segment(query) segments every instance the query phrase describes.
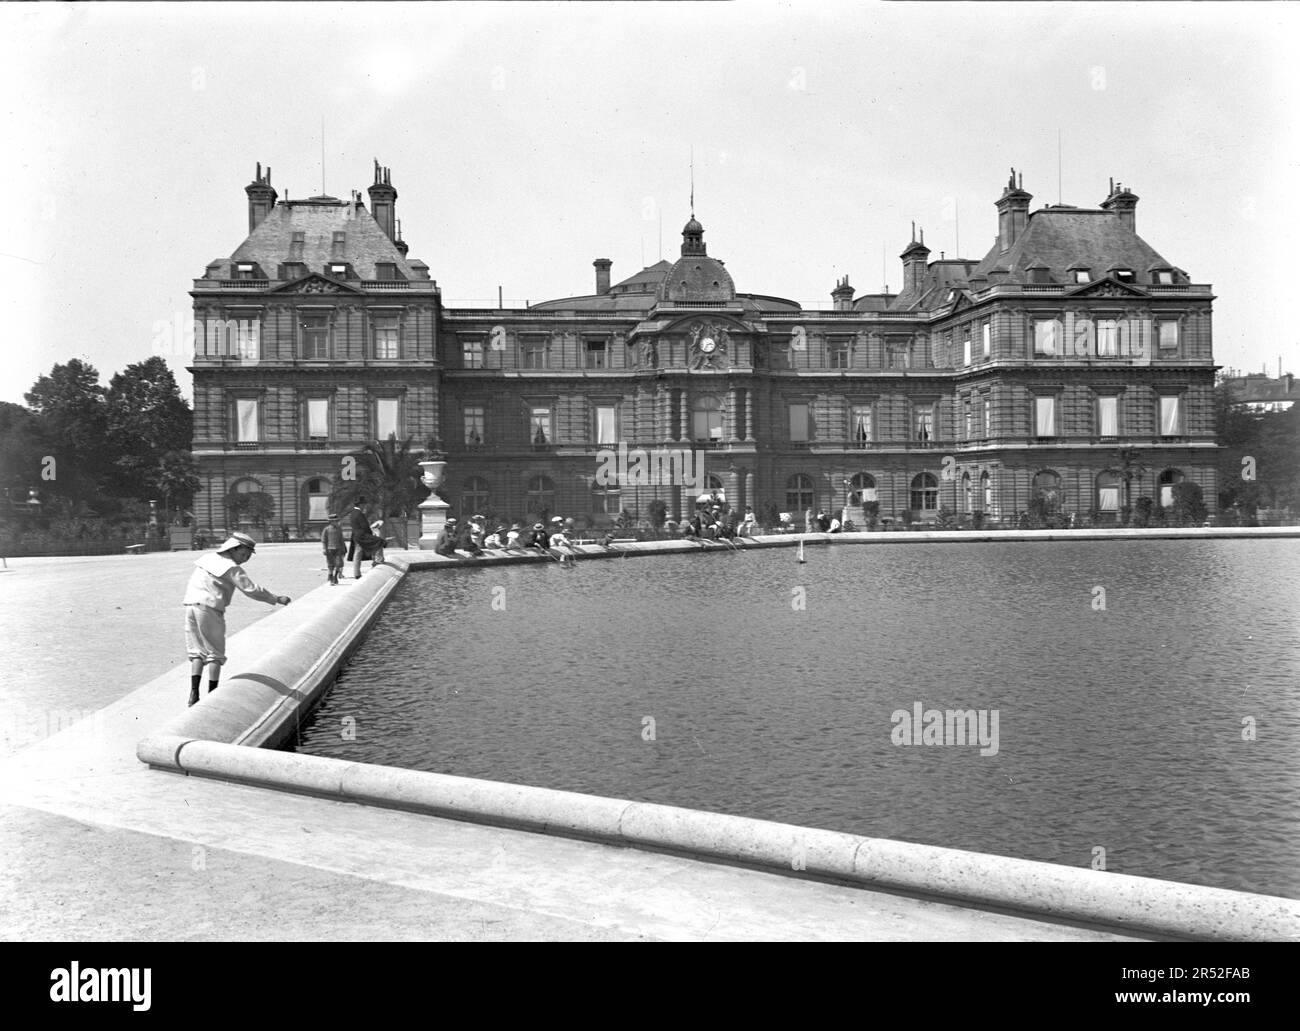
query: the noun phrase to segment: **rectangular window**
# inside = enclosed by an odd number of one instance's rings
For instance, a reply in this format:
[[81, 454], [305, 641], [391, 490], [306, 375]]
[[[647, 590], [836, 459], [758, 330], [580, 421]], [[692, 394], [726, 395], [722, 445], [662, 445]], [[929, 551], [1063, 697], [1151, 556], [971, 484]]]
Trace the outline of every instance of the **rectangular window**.
[[595, 442], [602, 445], [610, 445], [616, 443], [618, 439], [617, 424], [617, 409], [615, 405], [597, 405], [594, 410], [595, 422]]
[[1059, 350], [1059, 339], [1060, 325], [1058, 320], [1034, 320], [1034, 353], [1038, 355], [1055, 356]]
[[985, 395], [983, 399], [983, 414], [984, 436], [986, 439], [991, 437], [992, 415], [991, 396]]
[[991, 356], [991, 325], [988, 321], [982, 324], [982, 356], [987, 359]]
[[329, 435], [329, 399], [312, 397], [307, 399], [307, 435], [309, 439], [327, 439]]
[[1178, 345], [1178, 323], [1175, 321], [1158, 321], [1159, 346], [1161, 349], [1176, 348]]
[[1118, 436], [1118, 396], [1100, 396], [1098, 400], [1098, 432], [1101, 437], [1113, 437]]
[[391, 436], [400, 436], [399, 399], [395, 398], [378, 398], [376, 402], [376, 440], [384, 440]]
[[832, 338], [827, 341], [827, 367], [834, 370], [843, 370], [849, 368], [850, 361], [849, 340], [842, 338]]
[[545, 339], [526, 339], [522, 342], [523, 356], [523, 369], [547, 369], [547, 348]]
[[1089, 283], [1090, 279], [1090, 274], [1089, 270], [1077, 269], [1074, 273], [1075, 282], [1079, 284]]
[[584, 357], [584, 367], [588, 369], [606, 369], [606, 342], [602, 340], [587, 340], [585, 344]]
[[281, 277], [283, 280], [290, 281], [303, 277], [307, 274], [306, 266], [300, 262], [294, 262], [290, 261], [281, 265]]
[[1116, 279], [1121, 282], [1125, 282], [1129, 283], [1134, 282], [1135, 278], [1133, 270], [1129, 269], [1114, 269], [1113, 273]]
[[238, 398], [235, 403], [236, 415], [236, 428], [235, 438], [237, 442], [256, 442], [260, 440], [259, 421], [259, 400], [254, 398]]
[[238, 263], [236, 266], [236, 274], [235, 278], [239, 280], [251, 280], [255, 278], [255, 265], [251, 263]]
[[375, 266], [376, 270], [376, 279], [380, 281], [396, 281], [398, 277], [396, 264], [391, 262], [377, 262]]
[[1181, 413], [1180, 398], [1176, 396], [1160, 396], [1160, 434], [1165, 436], [1181, 435]]
[[260, 357], [260, 320], [256, 318], [244, 319], [237, 320], [235, 338], [236, 354], [242, 361], [257, 361]]
[[484, 343], [482, 339], [465, 339], [462, 344], [462, 363], [464, 368], [473, 369], [480, 369], [484, 367]]
[[852, 407], [850, 411], [850, 437], [854, 446], [865, 447], [872, 439], [872, 408], [868, 405], [858, 405]]
[[485, 407], [481, 405], [467, 405], [463, 407], [465, 438], [465, 444], [472, 446], [483, 445], [485, 438]]
[[934, 437], [934, 404], [925, 404], [916, 406], [914, 412], [914, 424], [916, 440], [922, 443], [930, 443]]
[[969, 440], [973, 438], [973, 413], [971, 400], [968, 398], [964, 400], [964, 431], [965, 439]]
[[1108, 486], [1099, 488], [1098, 495], [1098, 507], [1103, 512], [1119, 512], [1119, 486]]
[[301, 356], [305, 359], [321, 360], [329, 358], [329, 316], [322, 314], [302, 314], [300, 318], [301, 340]]
[[346, 233], [343, 231], [334, 231], [332, 234], [331, 251], [331, 259], [342, 259], [345, 254], [345, 249]]
[[305, 241], [305, 232], [301, 231], [293, 231], [291, 238], [289, 258], [291, 263], [296, 263], [302, 261]]
[[1097, 340], [1097, 356], [1102, 357], [1115, 357], [1118, 352], [1119, 323], [1112, 319], [1099, 319], [1096, 326]]
[[1048, 437], [1055, 436], [1055, 397], [1035, 397], [1035, 432], [1037, 437]]
[[532, 406], [530, 413], [530, 442], [536, 445], [545, 445], [552, 442], [551, 416], [551, 410], [549, 406]]
[[374, 350], [375, 358], [381, 360], [397, 360], [400, 356], [399, 333], [399, 320], [397, 316], [376, 316], [374, 322]]
[[1173, 275], [1172, 271], [1158, 271], [1156, 274], [1156, 283], [1162, 285], [1173, 285]]
[[790, 438], [791, 442], [805, 442], [810, 440], [809, 413], [809, 405], [805, 403], [795, 403], [788, 406], [789, 416]]
[[972, 342], [969, 328], [963, 331], [963, 364], [970, 365], [972, 361]]
[[328, 267], [328, 271], [332, 276], [341, 277], [346, 277], [347, 273], [347, 265], [339, 263], [331, 263]]

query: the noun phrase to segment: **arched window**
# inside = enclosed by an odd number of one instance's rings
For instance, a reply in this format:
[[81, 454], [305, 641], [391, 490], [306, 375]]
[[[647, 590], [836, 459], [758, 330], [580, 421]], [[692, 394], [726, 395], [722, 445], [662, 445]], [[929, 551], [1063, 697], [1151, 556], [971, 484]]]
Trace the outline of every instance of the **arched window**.
[[915, 511], [935, 511], [938, 507], [938, 479], [931, 473], [920, 473], [911, 480], [911, 509]]
[[312, 522], [324, 521], [327, 517], [329, 499], [331, 488], [328, 480], [322, 477], [317, 477], [308, 480], [304, 486], [305, 502], [305, 521]]
[[460, 515], [463, 520], [475, 514], [486, 514], [489, 504], [490, 486], [487, 480], [480, 476], [470, 476], [464, 483], [460, 500]]
[[876, 482], [870, 474], [858, 473], [851, 478], [850, 485], [850, 490], [853, 497], [852, 502], [861, 505], [878, 500]]
[[593, 514], [617, 516], [621, 510], [621, 488], [616, 484], [608, 486], [601, 486], [598, 482], [593, 482], [592, 493], [592, 506], [591, 510]]
[[964, 506], [963, 511], [970, 514], [973, 510], [972, 481], [968, 472], [964, 472], [961, 481], [963, 501]]
[[716, 396], [705, 395], [696, 399], [693, 410], [693, 439], [697, 441], [721, 441], [723, 437], [723, 420], [722, 403]]
[[980, 478], [980, 485], [983, 502], [983, 508], [986, 513], [991, 513], [993, 510], [993, 496], [991, 479], [988, 472], [982, 472]]
[[525, 492], [525, 500], [528, 514], [549, 514], [554, 504], [554, 483], [548, 476], [538, 475], [530, 478], [527, 482]]
[[801, 513], [814, 506], [814, 486], [812, 478], [805, 474], [796, 474], [787, 480], [786, 501], [786, 508], [793, 513]]
[[1031, 497], [1042, 497], [1046, 514], [1059, 512], [1062, 502], [1061, 476], [1052, 470], [1043, 470], [1034, 475]]
[[1097, 495], [1097, 508], [1104, 513], [1118, 514], [1120, 507], [1120, 477], [1116, 472], [1107, 470], [1101, 473], [1096, 477]]
[[1171, 508], [1173, 504], [1173, 485], [1183, 481], [1184, 476], [1180, 470], [1174, 469], [1168, 469], [1160, 473], [1158, 480], [1160, 506], [1164, 508]]

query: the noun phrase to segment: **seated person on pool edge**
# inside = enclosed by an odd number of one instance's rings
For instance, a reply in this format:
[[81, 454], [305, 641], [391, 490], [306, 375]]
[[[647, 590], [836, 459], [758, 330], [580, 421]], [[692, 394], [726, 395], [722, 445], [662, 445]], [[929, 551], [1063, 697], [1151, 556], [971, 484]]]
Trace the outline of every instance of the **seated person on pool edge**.
[[447, 519], [436, 540], [434, 549], [435, 553], [447, 556], [453, 556], [455, 552], [458, 529], [458, 521], [454, 516]]

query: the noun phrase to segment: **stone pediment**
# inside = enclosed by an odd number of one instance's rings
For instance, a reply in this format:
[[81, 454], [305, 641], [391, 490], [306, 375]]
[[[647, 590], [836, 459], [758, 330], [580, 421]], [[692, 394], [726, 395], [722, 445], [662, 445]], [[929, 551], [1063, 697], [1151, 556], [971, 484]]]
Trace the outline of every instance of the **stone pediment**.
[[364, 296], [364, 291], [342, 282], [315, 273], [311, 273], [304, 277], [275, 287], [270, 292], [284, 294], [350, 295], [355, 296]]
[[1082, 285], [1075, 289], [1067, 292], [1066, 296], [1074, 298], [1087, 298], [1096, 297], [1105, 298], [1128, 297], [1143, 297], [1147, 296], [1146, 292], [1133, 285], [1120, 281], [1109, 275], [1098, 280]]

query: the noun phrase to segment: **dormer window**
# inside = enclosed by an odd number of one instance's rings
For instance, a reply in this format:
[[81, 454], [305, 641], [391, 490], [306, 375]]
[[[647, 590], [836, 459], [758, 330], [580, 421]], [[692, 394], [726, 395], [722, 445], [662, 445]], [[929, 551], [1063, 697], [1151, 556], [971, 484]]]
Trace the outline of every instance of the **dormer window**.
[[1174, 282], [1174, 273], [1170, 270], [1158, 270], [1154, 273], [1155, 279], [1155, 283], [1161, 285], [1172, 285]]
[[1084, 268], [1076, 268], [1072, 270], [1073, 280], [1076, 284], [1085, 284], [1091, 281], [1090, 269]]
[[291, 236], [290, 251], [289, 257], [292, 262], [296, 262], [302, 260], [305, 242], [305, 233], [301, 231], [294, 231]]
[[376, 272], [376, 278], [381, 281], [393, 281], [397, 280], [397, 268], [395, 263], [389, 262], [377, 262], [375, 266]]
[[345, 278], [348, 272], [348, 267], [346, 263], [332, 263], [327, 267], [330, 275]]
[[341, 231], [335, 231], [332, 235], [332, 239], [331, 258], [343, 258], [345, 251], [346, 232]]
[[291, 281], [302, 277], [307, 274], [305, 263], [291, 261], [283, 263], [280, 267], [280, 279], [286, 281]]
[[1135, 275], [1132, 269], [1124, 268], [1117, 268], [1112, 270], [1112, 274], [1119, 282], [1131, 283], [1135, 282]]
[[1050, 269], [1044, 266], [1035, 266], [1027, 270], [1029, 274], [1029, 282], [1033, 284], [1052, 284], [1052, 279]]
[[235, 279], [240, 280], [252, 280], [258, 278], [255, 263], [236, 263], [235, 270]]

